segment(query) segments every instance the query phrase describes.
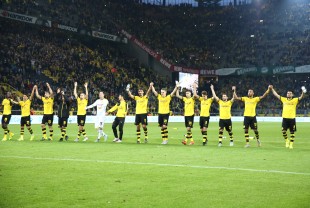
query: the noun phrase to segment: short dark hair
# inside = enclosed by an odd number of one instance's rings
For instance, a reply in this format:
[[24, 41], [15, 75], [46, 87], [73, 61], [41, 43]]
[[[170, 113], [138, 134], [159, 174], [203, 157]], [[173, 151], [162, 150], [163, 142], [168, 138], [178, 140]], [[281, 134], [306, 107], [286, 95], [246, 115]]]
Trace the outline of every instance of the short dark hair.
[[202, 95], [207, 95], [208, 94], [207, 91], [202, 91]]

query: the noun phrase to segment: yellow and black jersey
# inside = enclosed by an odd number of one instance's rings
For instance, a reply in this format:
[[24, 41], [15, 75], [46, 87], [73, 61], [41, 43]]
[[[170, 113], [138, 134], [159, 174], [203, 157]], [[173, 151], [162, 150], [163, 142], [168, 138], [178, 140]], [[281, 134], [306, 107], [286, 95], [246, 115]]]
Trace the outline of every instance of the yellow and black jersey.
[[252, 97], [254, 98], [246, 97], [242, 97], [241, 100], [242, 101], [245, 103], [244, 116], [247, 116], [252, 117], [256, 116], [256, 108], [257, 104], [260, 100], [260, 98], [258, 97]]
[[184, 103], [184, 116], [192, 116], [194, 115], [194, 111], [195, 101], [193, 97], [187, 98], [188, 97], [183, 97], [182, 99]]
[[30, 112], [31, 102], [29, 99], [25, 101], [20, 101], [19, 104], [21, 107], [21, 116], [23, 117], [30, 116]]
[[88, 103], [88, 99], [80, 99], [78, 96], [77, 101], [77, 115], [86, 115], [86, 107]]
[[44, 114], [53, 114], [53, 110], [54, 98], [49, 97], [49, 98], [42, 97], [41, 99], [43, 103]]
[[127, 113], [127, 105], [125, 101], [122, 101], [118, 104], [117, 104], [111, 108], [108, 112], [110, 113], [116, 110], [117, 110], [116, 117], [125, 117]]
[[233, 102], [230, 100], [226, 101], [220, 100], [218, 101], [219, 105], [219, 115], [220, 119], [230, 119], [231, 117], [231, 109]]
[[171, 99], [171, 95], [167, 95], [166, 97], [161, 96], [163, 95], [158, 94], [157, 99], [158, 97], [158, 113], [161, 114], [166, 114], [170, 113], [170, 102], [172, 98]]
[[299, 101], [299, 100], [300, 99], [296, 98], [289, 99], [285, 97], [280, 97], [280, 99], [283, 105], [283, 109], [282, 116], [284, 118], [288, 118], [293, 119], [291, 118], [296, 118], [296, 111], [297, 105]]
[[148, 98], [146, 95], [141, 97], [139, 96], [134, 96], [134, 98], [136, 102], [136, 114], [146, 114], [147, 112]]
[[210, 108], [213, 101], [213, 99], [211, 98], [205, 99], [202, 97], [200, 97], [199, 100], [201, 105], [200, 116], [205, 117], [209, 117], [210, 115]]
[[12, 104], [10, 100], [6, 98], [2, 101], [3, 109], [3, 115], [11, 115], [12, 108]]

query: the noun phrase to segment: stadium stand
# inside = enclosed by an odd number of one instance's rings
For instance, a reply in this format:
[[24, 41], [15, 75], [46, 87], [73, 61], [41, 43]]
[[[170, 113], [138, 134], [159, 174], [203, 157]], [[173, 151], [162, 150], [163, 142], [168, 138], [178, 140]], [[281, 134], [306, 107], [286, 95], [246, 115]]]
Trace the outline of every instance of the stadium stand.
[[[128, 0], [124, 1], [120, 0], [106, 1], [94, 0], [90, 2], [81, 0], [70, 0], [30, 1], [15, 1], [1, 2], [1, 9], [51, 20], [71, 27], [82, 28], [87, 31], [96, 30], [120, 36], [120, 30], [124, 29], [137, 37], [172, 63], [184, 66], [205, 69], [215, 69], [229, 67], [270, 66], [285, 66], [292, 65], [297, 66], [309, 64], [310, 56], [309, 40], [310, 24], [306, 2], [293, 2], [284, 8], [277, 4], [247, 5], [236, 7], [229, 6], [215, 9], [203, 8], [195, 8], [188, 5], [163, 7], [146, 4], [141, 4]], [[126, 83], [133, 83], [132, 91], [136, 92], [138, 86], [146, 90], [150, 81], [156, 80], [156, 89], [168, 86], [172, 88], [173, 84], [169, 78], [161, 76], [145, 66], [141, 66], [137, 59], [126, 54], [118, 44], [106, 41], [96, 40], [76, 34], [51, 28], [31, 25], [1, 18], [1, 29], [0, 44], [1, 48], [0, 77], [0, 82], [7, 83], [22, 92], [28, 93], [34, 84], [39, 84], [39, 89], [44, 89], [44, 82], [50, 82], [54, 90], [58, 87], [63, 87], [70, 95], [73, 88], [73, 83], [76, 79], [81, 83], [88, 81], [90, 85], [90, 102], [96, 98], [99, 90], [104, 91], [112, 102], [116, 102], [115, 95], [119, 93], [124, 93]], [[269, 84], [274, 84], [281, 95], [285, 95], [285, 90], [291, 89], [298, 95], [300, 91], [300, 86], [304, 85], [309, 89], [309, 77], [302, 75], [279, 75], [256, 77], [246, 76], [220, 77], [219, 81], [215, 83], [217, 92], [227, 92], [231, 96], [231, 85], [237, 85], [238, 95], [246, 95], [247, 89], [253, 88], [256, 95], [261, 95], [266, 89]], [[281, 104], [270, 95], [258, 105], [258, 113], [264, 115], [279, 115]], [[309, 97], [306, 97], [299, 106], [298, 114], [307, 115], [309, 110]], [[173, 113], [182, 115], [183, 103], [174, 98], [172, 106]], [[148, 109], [152, 113], [156, 113], [157, 104], [155, 98], [151, 95]], [[233, 105], [234, 115], [240, 115], [243, 109], [241, 101]], [[134, 112], [135, 102], [130, 102], [130, 113]], [[40, 110], [41, 105], [35, 101], [33, 108]], [[5, 89], [1, 86], [0, 92], [2, 97]], [[212, 106], [212, 112], [217, 113], [216, 106]]]

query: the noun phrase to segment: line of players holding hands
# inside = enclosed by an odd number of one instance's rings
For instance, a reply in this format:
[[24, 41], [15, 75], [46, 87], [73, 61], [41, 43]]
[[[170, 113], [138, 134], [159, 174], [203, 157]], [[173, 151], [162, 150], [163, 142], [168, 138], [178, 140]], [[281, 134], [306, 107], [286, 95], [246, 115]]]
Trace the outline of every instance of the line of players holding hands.
[[[195, 83], [192, 90], [186, 90], [185, 96], [181, 96], [179, 92], [180, 85], [177, 81], [173, 91], [167, 95], [167, 89], [161, 89], [160, 94], [156, 91], [152, 81], [145, 95], [143, 89], [138, 89], [138, 96], [133, 95], [130, 90], [130, 85], [127, 85], [126, 90], [130, 98], [136, 100], [136, 110], [135, 123], [136, 127], [137, 143], [141, 143], [141, 126], [144, 132], [144, 142], [148, 143], [147, 116], [147, 107], [149, 94], [151, 90], [158, 100], [158, 123], [161, 128], [162, 145], [168, 144], [168, 124], [170, 112], [170, 100], [175, 96], [184, 102], [184, 112], [186, 132], [186, 138], [181, 143], [185, 145], [193, 145], [194, 141], [191, 130], [194, 122], [194, 112], [195, 100], [200, 101], [200, 126], [202, 137], [202, 144], [206, 145], [208, 141], [207, 132], [210, 115], [210, 107], [214, 100], [219, 104], [219, 126], [218, 147], [222, 146], [224, 128], [228, 132], [230, 139], [230, 146], [234, 146], [231, 117], [231, 108], [234, 101], [237, 100], [244, 102], [244, 133], [246, 142], [245, 147], [250, 147], [249, 140], [249, 127], [254, 131], [257, 147], [261, 146], [257, 124], [256, 113], [256, 106], [259, 101], [267, 96], [271, 90], [273, 95], [281, 101], [283, 105], [282, 118], [282, 134], [285, 140], [285, 147], [292, 149], [295, 138], [296, 124], [296, 107], [298, 103], [303, 97], [307, 90], [303, 86], [301, 96], [294, 99], [292, 91], [287, 91], [286, 97], [280, 96], [275, 90], [271, 84], [262, 96], [254, 96], [253, 88], [248, 90], [248, 95], [243, 97], [238, 97], [236, 93], [236, 87], [232, 86], [233, 94], [233, 98], [229, 99], [227, 94], [223, 94], [221, 99], [216, 95], [213, 84], [210, 87], [213, 95], [209, 99], [206, 91], [201, 91], [201, 96], [197, 95], [197, 87]], [[41, 125], [43, 135], [41, 140], [52, 140], [53, 136], [53, 109], [54, 101], [58, 103], [58, 127], [60, 128], [61, 134], [59, 141], [68, 140], [66, 131], [70, 108], [73, 101], [71, 97], [65, 95], [64, 91], [58, 88], [55, 97], [50, 85], [46, 83], [47, 90], [43, 96], [39, 95], [37, 84], [34, 86], [30, 96], [24, 95], [21, 101], [18, 96], [17, 101], [13, 100], [11, 92], [7, 92], [6, 98], [2, 102], [3, 107], [2, 126], [4, 130], [4, 136], [2, 142], [12, 138], [14, 134], [7, 128], [10, 121], [11, 115], [12, 104], [21, 105], [20, 137], [18, 141], [24, 140], [24, 127], [25, 125], [31, 135], [30, 140], [34, 139], [33, 131], [31, 127], [30, 116], [30, 106], [34, 95], [43, 102], [44, 113]], [[104, 92], [99, 92], [99, 98], [92, 104], [88, 106], [88, 94], [87, 83], [84, 84], [85, 91], [77, 95], [77, 82], [75, 82], [73, 93], [77, 103], [77, 112], [78, 132], [77, 137], [74, 141], [78, 142], [81, 136], [83, 136], [83, 142], [88, 140], [84, 127], [86, 119], [86, 110], [92, 108], [97, 107], [97, 112], [95, 122], [95, 127], [98, 131], [98, 135], [95, 142], [99, 142], [102, 136], [106, 142], [108, 137], [103, 131], [105, 116], [112, 112], [116, 111], [116, 117], [112, 125], [112, 129], [115, 137], [113, 142], [122, 142], [123, 132], [123, 128], [128, 107], [123, 95], [118, 95], [119, 103], [112, 107], [109, 111], [105, 111], [109, 102], [104, 96]], [[288, 137], [287, 130], [290, 130], [290, 138]], [[47, 125], [49, 129], [49, 136], [47, 136]], [[119, 135], [116, 128], [119, 127]]]

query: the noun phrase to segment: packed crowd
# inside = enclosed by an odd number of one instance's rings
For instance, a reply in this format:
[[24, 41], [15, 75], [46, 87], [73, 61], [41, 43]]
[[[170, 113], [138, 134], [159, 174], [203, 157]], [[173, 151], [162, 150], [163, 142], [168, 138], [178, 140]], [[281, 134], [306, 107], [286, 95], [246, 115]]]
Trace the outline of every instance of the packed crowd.
[[[68, 36], [68, 33], [63, 33], [49, 29], [34, 26], [30, 27], [26, 24], [1, 19], [1, 29], [3, 34], [0, 38], [1, 55], [0, 68], [1, 73], [0, 78], [0, 82], [4, 83], [8, 83], [16, 89], [27, 94], [31, 92], [33, 86], [37, 84], [39, 89], [43, 94], [45, 82], [50, 82], [54, 92], [59, 87], [64, 89], [68, 95], [72, 95], [74, 81], [78, 81], [81, 87], [84, 82], [89, 82], [89, 88], [90, 102], [93, 102], [98, 96], [99, 91], [103, 91], [112, 103], [117, 102], [117, 93], [122, 93], [128, 83], [132, 83], [134, 91], [139, 86], [147, 89], [151, 79], [156, 80], [157, 86], [167, 86], [172, 81], [155, 73], [148, 68], [139, 66], [138, 61], [124, 53], [113, 43], [95, 40], [97, 42], [87, 39], [78, 39], [81, 37], [74, 37]], [[39, 105], [35, 102], [33, 107], [38, 109]], [[13, 23], [15, 27], [11, 27]]]
[[[132, 90], [133, 94], [137, 94], [138, 87], [143, 89], [146, 92], [151, 81], [155, 81], [155, 88], [158, 90], [163, 87], [168, 87], [168, 93], [172, 91], [174, 84], [168, 77], [162, 77], [151, 70], [140, 66], [137, 60], [125, 54], [113, 43], [89, 39], [84, 39], [80, 37], [72, 37], [67, 33], [35, 26], [30, 27], [24, 24], [12, 21], [9, 22], [1, 20], [1, 29], [4, 35], [0, 37], [0, 54], [2, 58], [0, 62], [0, 82], [8, 84], [20, 91], [24, 93], [29, 94], [36, 83], [41, 95], [46, 88], [44, 83], [49, 81], [55, 93], [58, 87], [64, 88], [68, 96], [72, 96], [74, 80], [79, 83], [79, 91], [83, 91], [83, 82], [89, 82], [89, 103], [94, 102], [98, 97], [99, 91], [103, 91], [112, 104], [117, 102], [117, 95], [120, 93], [126, 94], [125, 89], [129, 82], [132, 86]], [[280, 94], [285, 96], [286, 90], [291, 89], [298, 96], [303, 85], [310, 89], [310, 77], [301, 74], [299, 75], [285, 75], [254, 77], [248, 76], [227, 76], [219, 77], [219, 81], [212, 81], [204, 83], [200, 83], [199, 93], [203, 90], [207, 90], [211, 97], [210, 84], [214, 85], [219, 97], [224, 91], [232, 98], [231, 86], [236, 85], [238, 96], [243, 96], [247, 95], [247, 89], [253, 89], [256, 95], [261, 95], [266, 91], [268, 84], [273, 84]], [[259, 103], [257, 110], [259, 114], [270, 115], [280, 115], [281, 103], [272, 97], [268, 95], [266, 99]], [[173, 99], [171, 106], [172, 113], [178, 115], [183, 114], [183, 102], [178, 99]], [[307, 95], [299, 105], [299, 114], [307, 114], [310, 107], [310, 100]], [[150, 114], [157, 114], [157, 100], [154, 96], [150, 96], [148, 110]], [[243, 110], [243, 102], [236, 102], [233, 106], [233, 115], [241, 115]], [[129, 114], [134, 114], [135, 110], [135, 103], [126, 96], [129, 106]], [[42, 110], [42, 106], [41, 102], [35, 99], [32, 106], [36, 110]], [[211, 109], [211, 114], [215, 115], [218, 114], [218, 105], [214, 104]], [[2, 86], [0, 91], [1, 93], [1, 101], [7, 90]], [[197, 116], [199, 113], [199, 104], [198, 101], [195, 108]], [[8, 27], [8, 24], [15, 24], [14, 27]], [[73, 104], [73, 112], [77, 109]], [[19, 109], [16, 105], [14, 109]], [[256, 82], [257, 78], [261, 81]]]
[[[50, 82], [54, 91], [61, 86], [71, 97], [73, 88], [73, 82], [78, 80], [80, 87], [85, 81], [89, 82], [89, 99], [92, 103], [98, 96], [99, 91], [104, 91], [112, 104], [117, 102], [116, 95], [124, 92], [125, 86], [130, 82], [133, 86], [132, 92], [137, 92], [138, 86], [146, 91], [150, 82], [155, 80], [155, 86], [158, 90], [162, 87], [168, 87], [168, 92], [172, 91], [174, 83], [167, 77], [162, 77], [146, 67], [140, 66], [137, 60], [125, 54], [116, 43], [107, 42], [88, 38], [53, 29], [43, 28], [39, 26], [31, 26], [27, 24], [1, 19], [0, 54], [2, 58], [0, 62], [0, 82], [9, 84], [23, 93], [29, 93], [36, 83], [42, 94], [45, 88], [45, 82]], [[188, 24], [191, 18], [200, 19], [203, 11], [189, 7], [170, 7], [164, 8], [148, 5], [127, 3], [121, 4], [117, 1], [108, 2], [103, 6], [111, 8], [118, 4], [120, 8], [115, 12], [114, 21], [117, 26], [125, 23], [120, 20], [129, 15], [141, 15], [143, 21], [147, 20], [148, 27], [129, 27], [137, 19], [128, 17], [125, 25], [132, 30], [133, 34], [138, 34], [141, 39], [149, 38], [153, 35], [158, 35], [161, 43], [165, 43], [167, 48], [172, 49], [171, 53], [179, 57], [179, 50], [183, 50], [178, 44], [189, 44], [191, 40], [186, 43], [181, 40], [185, 37], [181, 31], [177, 32], [180, 39], [176, 42], [172, 41], [166, 41], [165, 39], [174, 38], [171, 29], [174, 15], [184, 15], [182, 21], [174, 22], [173, 27], [181, 27]], [[309, 88], [309, 79], [302, 75], [288, 76], [260, 77], [260, 82], [253, 82], [257, 77], [220, 77], [219, 82], [213, 82], [218, 93], [225, 92], [231, 97], [231, 86], [236, 84], [239, 95], [246, 95], [249, 88], [253, 88], [257, 96], [263, 94], [269, 84], [274, 84], [281, 94], [285, 96], [285, 90], [292, 89], [297, 95], [300, 91], [300, 86], [304, 85]], [[237, 19], [244, 24], [249, 20], [250, 16], [239, 16], [244, 13], [238, 13], [240, 9], [226, 7], [217, 11], [205, 14], [212, 22], [210, 34], [217, 34], [216, 22], [225, 20], [234, 35], [238, 35], [235, 30]], [[300, 54], [298, 61], [303, 62], [309, 53], [309, 48], [297, 43], [297, 39], [292, 38], [300, 32], [290, 32], [291, 41], [289, 41], [294, 51], [286, 50], [287, 56], [291, 59]], [[258, 105], [258, 113], [268, 115], [279, 115], [280, 103], [271, 96]], [[34, 5], [22, 3], [25, 1], [13, 1], [13, 4], [3, 4], [9, 9], [18, 12], [34, 15], [37, 9], [31, 10], [36, 6], [40, 6], [40, 1], [31, 1]], [[275, 27], [290, 24], [290, 27], [303, 27], [298, 20], [304, 17], [302, 12], [297, 15], [290, 14], [290, 18], [285, 20], [281, 19], [278, 13], [274, 13], [276, 22], [269, 22]], [[215, 46], [218, 38], [210, 36], [206, 39], [193, 37], [194, 41], [208, 41], [216, 48], [222, 48], [224, 52], [229, 45], [224, 44], [226, 40], [224, 36], [221, 37], [222, 47]], [[175, 98], [171, 107], [173, 114], [183, 114], [183, 102]], [[309, 100], [307, 96], [299, 106], [299, 114], [306, 114], [309, 107]], [[149, 105], [149, 112], [153, 114], [157, 112], [157, 100], [151, 95]], [[233, 107], [234, 115], [242, 114], [243, 107], [241, 102], [236, 102]], [[276, 42], [287, 36], [286, 34], [276, 33], [268, 38]], [[84, 2], [77, 1], [64, 1], [64, 4], [71, 4], [72, 8]], [[129, 100], [129, 113], [134, 113], [135, 103]], [[34, 101], [33, 109], [42, 110], [41, 102]], [[154, 32], [159, 26], [164, 28], [168, 35]], [[192, 63], [191, 60], [196, 60], [196, 56], [191, 56], [190, 61], [186, 59], [186, 53], [182, 53], [184, 57], [184, 63]], [[218, 113], [217, 105], [212, 105], [211, 113]], [[278, 51], [269, 52], [265, 51], [265, 58], [270, 59], [271, 54]], [[1, 99], [7, 89], [1, 86], [0, 91]], [[244, 47], [239, 48], [232, 53], [247, 49], [245, 40]], [[208, 90], [210, 96], [209, 83], [199, 90]], [[282, 50], [265, 42], [272, 50]], [[51, 5], [56, 6], [62, 2], [53, 0]], [[167, 24], [162, 24], [163, 16], [167, 17]], [[233, 65], [237, 64], [239, 58], [235, 56]], [[261, 26], [267, 34], [268, 30], [262, 23]], [[149, 41], [156, 46], [162, 46], [154, 41]], [[200, 23], [208, 25], [201, 18]], [[202, 27], [200, 32], [191, 34], [201, 35]], [[223, 19], [220, 15], [229, 14]], [[196, 46], [203, 45], [203, 42], [199, 42]], [[207, 54], [201, 48], [201, 54]], [[228, 28], [220, 29], [223, 33]], [[86, 11], [93, 8], [86, 7]], [[209, 65], [214, 63], [208, 60]], [[197, 102], [197, 115], [199, 107]], [[119, 11], [125, 12], [120, 15]], [[169, 44], [175, 45], [172, 48]], [[231, 23], [230, 20], [236, 20]], [[247, 58], [251, 58], [250, 54]]]
[[307, 8], [310, 6], [305, 3], [299, 3], [295, 1], [288, 5], [266, 4], [259, 7], [251, 5], [239, 7], [224, 7], [216, 10], [195, 8], [191, 7], [162, 7], [140, 4], [123, 4], [119, 3], [111, 3], [112, 11], [114, 11], [114, 21], [143, 41], [152, 48], [162, 54], [173, 63], [177, 65], [200, 68], [209, 68], [213, 69], [225, 67], [265, 66], [278, 65], [302, 65], [308, 63], [310, 53], [309, 46], [310, 23], [308, 17]]
[[46, 20], [51, 20], [60, 24], [76, 28], [88, 30], [93, 30], [110, 33], [117, 34], [118, 30], [115, 25], [108, 18], [104, 18], [106, 11], [106, 6], [105, 1], [95, 0], [91, 2], [80, 0], [48, 0], [50, 1], [42, 0], [16, 0], [12, 1], [8, 1], [8, 3], [1, 2], [2, 4], [1, 6], [3, 9], [32, 16], [39, 17]]
[[148, 45], [172, 63], [176, 65], [198, 68], [214, 69], [228, 67], [267, 66], [280, 65], [302, 65], [309, 64], [310, 52], [309, 46], [310, 24], [307, 11], [309, 5], [305, 2], [292, 1], [287, 3], [271, 1], [255, 5], [244, 5], [236, 7], [228, 6], [215, 9], [191, 7], [190, 5], [172, 6], [164, 7], [140, 3], [130, 0], [103, 0], [105, 1], [95, 0], [90, 3], [82, 0], [54, 0], [48, 1], [39, 0], [35, 1], [13, 1], [9, 4], [3, 3], [2, 7], [9, 10], [44, 17], [74, 27], [89, 27], [89, 29], [102, 31], [113, 34], [120, 35], [119, 30], [124, 29]]

